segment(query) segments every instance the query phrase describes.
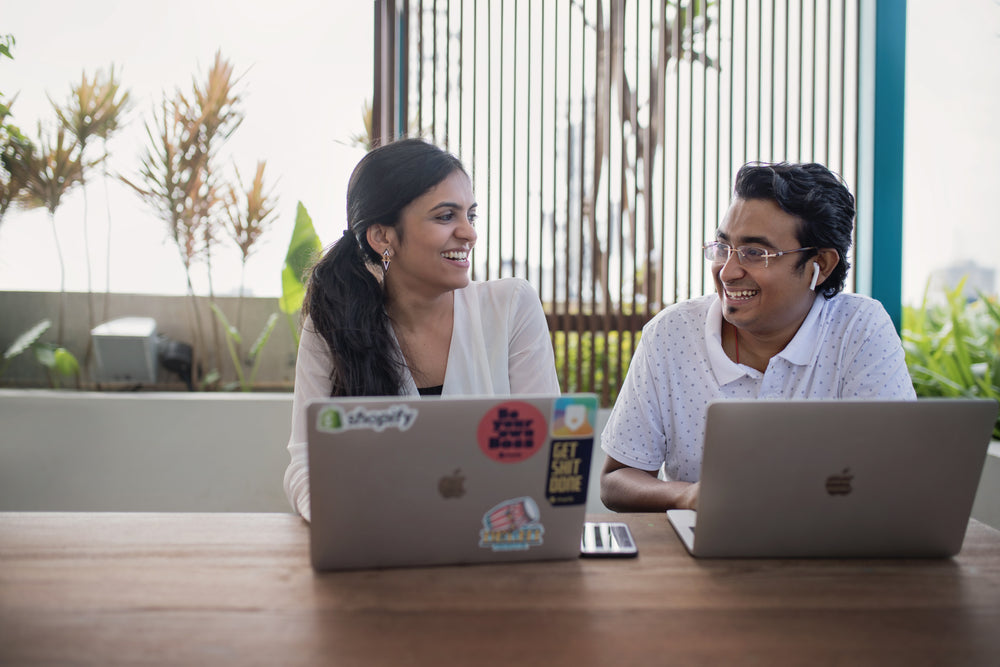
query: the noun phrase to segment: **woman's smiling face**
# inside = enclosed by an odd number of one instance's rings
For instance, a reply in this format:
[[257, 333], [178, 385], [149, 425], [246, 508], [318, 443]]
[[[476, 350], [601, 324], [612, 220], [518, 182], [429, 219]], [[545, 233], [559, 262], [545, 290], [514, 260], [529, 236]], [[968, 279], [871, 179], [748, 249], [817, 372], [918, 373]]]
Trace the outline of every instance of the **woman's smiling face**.
[[457, 169], [435, 186], [402, 209], [398, 225], [399, 233], [394, 235], [390, 268], [385, 278], [410, 289], [427, 287], [432, 292], [448, 291], [468, 286], [469, 280], [470, 254], [477, 240], [477, 233], [474, 226], [477, 208], [469, 177]]
[[[727, 261], [713, 264], [712, 271], [726, 321], [750, 335], [792, 338], [811, 308], [815, 298], [815, 292], [809, 288], [813, 272], [798, 268], [801, 258], [798, 254], [772, 258], [765, 265], [747, 266], [740, 264], [736, 253], [731, 253]], [[734, 247], [755, 246], [772, 253], [800, 248], [797, 231], [801, 223], [798, 218], [784, 211], [772, 200], [736, 198], [733, 202], [717, 232], [717, 239]], [[812, 268], [808, 261], [804, 268]]]

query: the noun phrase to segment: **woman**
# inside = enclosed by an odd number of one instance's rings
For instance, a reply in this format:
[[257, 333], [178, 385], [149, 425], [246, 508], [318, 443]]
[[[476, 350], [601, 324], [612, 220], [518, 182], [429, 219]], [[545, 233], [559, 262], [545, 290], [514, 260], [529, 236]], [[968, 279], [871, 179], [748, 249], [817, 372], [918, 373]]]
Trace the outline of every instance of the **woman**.
[[308, 521], [310, 514], [306, 444], [305, 407], [310, 400], [329, 396], [558, 394], [559, 390], [549, 333], [539, 299], [527, 281], [511, 278], [487, 282], [469, 282], [470, 253], [478, 237], [474, 226], [477, 208], [470, 179], [458, 158], [420, 139], [405, 139], [374, 149], [361, 160], [350, 177], [347, 195], [348, 229], [313, 268], [303, 309], [304, 322], [297, 359], [291, 436], [288, 446], [291, 460], [284, 477], [285, 492], [294, 508]]

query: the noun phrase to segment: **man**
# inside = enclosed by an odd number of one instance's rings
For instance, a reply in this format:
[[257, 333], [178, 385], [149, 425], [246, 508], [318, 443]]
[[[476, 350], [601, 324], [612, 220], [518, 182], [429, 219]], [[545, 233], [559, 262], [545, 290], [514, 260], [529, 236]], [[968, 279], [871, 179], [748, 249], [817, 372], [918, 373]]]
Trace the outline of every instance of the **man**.
[[716, 240], [704, 246], [706, 259], [710, 260], [717, 293], [669, 306], [646, 324], [620, 393], [601, 438], [607, 457], [601, 476], [601, 499], [609, 509], [620, 511], [661, 511], [672, 508], [696, 508], [707, 404], [721, 398], [826, 399], [916, 399], [899, 338], [882, 304], [865, 296], [842, 293], [849, 267], [846, 257], [852, 240], [855, 199], [839, 178], [820, 164], [750, 164], [738, 171], [732, 204], [716, 233]]

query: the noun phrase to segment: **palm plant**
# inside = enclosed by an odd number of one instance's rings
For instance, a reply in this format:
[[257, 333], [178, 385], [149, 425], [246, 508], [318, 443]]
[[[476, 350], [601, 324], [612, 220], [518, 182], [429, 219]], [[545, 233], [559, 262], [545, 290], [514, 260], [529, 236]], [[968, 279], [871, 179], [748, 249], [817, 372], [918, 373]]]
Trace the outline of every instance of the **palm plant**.
[[271, 315], [257, 340], [249, 351], [249, 373], [244, 373], [243, 364], [242, 345], [244, 290], [247, 263], [258, 241], [275, 219], [276, 198], [265, 188], [264, 179], [265, 161], [258, 161], [254, 181], [245, 188], [237, 168], [233, 166], [238, 186], [229, 183], [224, 194], [226, 231], [241, 252], [241, 270], [240, 287], [237, 305], [237, 323], [235, 327], [230, 324], [218, 306], [213, 303], [212, 308], [225, 332], [227, 344], [240, 386], [245, 391], [249, 391], [261, 359], [260, 353], [269, 338], [277, 318], [276, 312]]
[[[23, 135], [18, 127], [7, 120], [11, 115], [11, 107], [15, 98], [9, 102], [5, 101], [2, 92], [0, 92], [0, 223], [9, 208], [16, 200], [24, 188], [26, 181], [27, 171], [22, 158], [34, 149], [29, 140]], [[12, 59], [11, 48], [16, 40], [10, 35], [2, 35], [0, 39], [0, 56]]]
[[11, 115], [10, 108], [13, 103], [13, 99], [9, 105], [0, 101], [0, 223], [9, 208], [20, 196], [27, 184], [28, 170], [26, 159], [30, 157], [34, 149], [30, 140], [22, 134], [18, 127], [8, 122], [7, 118]]
[[277, 200], [272, 191], [265, 188], [264, 179], [265, 161], [258, 161], [254, 181], [245, 188], [238, 169], [234, 168], [238, 187], [230, 184], [224, 193], [226, 231], [239, 249], [241, 256], [241, 271], [239, 297], [237, 312], [237, 327], [242, 327], [242, 309], [247, 262], [252, 254], [258, 241], [270, 226], [276, 217], [275, 210]]
[[[204, 337], [191, 271], [195, 261], [204, 260], [208, 269], [210, 298], [214, 297], [211, 279], [211, 252], [218, 239], [223, 202], [221, 193], [224, 189], [216, 170], [215, 162], [220, 147], [242, 122], [241, 96], [235, 90], [238, 80], [233, 75], [233, 66], [218, 53], [204, 83], [194, 82], [192, 93], [186, 94], [178, 91], [173, 99], [164, 98], [159, 112], [154, 110], [152, 123], [145, 124], [149, 143], [140, 166], [141, 185], [123, 178], [157, 213], [166, 224], [179, 252], [184, 268], [195, 321], [195, 355], [199, 354]], [[215, 343], [216, 361], [221, 355], [220, 342], [216, 334]]]
[[[61, 107], [54, 102], [52, 104], [61, 125], [76, 138], [82, 153], [86, 156], [91, 139], [101, 139], [104, 146], [103, 153], [98, 159], [103, 168], [104, 183], [107, 188], [106, 156], [108, 139], [120, 129], [123, 116], [129, 105], [129, 92], [122, 89], [112, 66], [106, 79], [101, 71], [95, 73], [92, 80], [88, 79], [86, 72], [82, 72], [80, 84], [71, 86], [71, 94], [65, 107]], [[84, 204], [83, 231], [87, 278], [89, 324], [92, 329], [95, 321], [92, 293], [92, 286], [89, 244], [88, 207], [85, 172], [82, 178]], [[105, 317], [107, 306], [107, 294], [110, 290], [110, 254], [111, 218], [109, 205], [106, 262], [107, 269], [105, 305]]]
[[55, 221], [55, 214], [67, 193], [83, 182], [83, 173], [90, 165], [84, 161], [77, 140], [67, 136], [65, 128], [60, 126], [56, 129], [54, 137], [45, 132], [39, 123], [38, 130], [38, 150], [21, 155], [21, 162], [26, 170], [24, 189], [18, 200], [27, 208], [45, 208], [48, 213], [60, 269], [60, 298], [57, 331], [57, 340], [59, 345], [63, 343], [65, 303], [65, 264]]
[[195, 81], [191, 98], [179, 93], [178, 99], [179, 105], [187, 120], [188, 135], [186, 139], [187, 148], [191, 151], [191, 160], [201, 173], [204, 191], [213, 195], [206, 198], [200, 227], [202, 250], [206, 264], [209, 283], [209, 296], [214, 298], [214, 289], [212, 285], [211, 257], [213, 247], [218, 240], [218, 231], [221, 224], [218, 215], [219, 196], [219, 179], [215, 171], [217, 154], [221, 146], [244, 121], [240, 95], [235, 90], [239, 79], [234, 77], [234, 67], [217, 52], [213, 63], [202, 86]]

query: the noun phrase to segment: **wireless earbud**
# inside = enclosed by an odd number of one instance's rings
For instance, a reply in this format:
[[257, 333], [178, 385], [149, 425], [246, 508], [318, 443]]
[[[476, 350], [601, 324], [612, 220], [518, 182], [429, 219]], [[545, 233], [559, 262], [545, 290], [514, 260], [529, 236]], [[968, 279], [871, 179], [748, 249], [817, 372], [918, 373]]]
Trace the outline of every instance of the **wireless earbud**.
[[818, 280], [820, 273], [820, 267], [818, 263], [814, 262], [813, 265], [813, 273], [812, 280], [810, 286], [810, 290], [815, 290]]

